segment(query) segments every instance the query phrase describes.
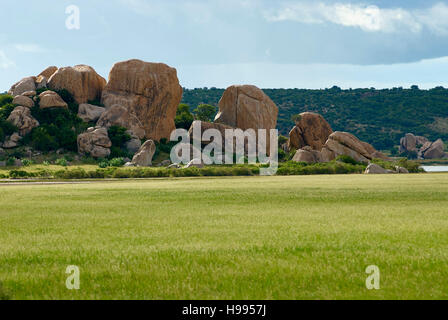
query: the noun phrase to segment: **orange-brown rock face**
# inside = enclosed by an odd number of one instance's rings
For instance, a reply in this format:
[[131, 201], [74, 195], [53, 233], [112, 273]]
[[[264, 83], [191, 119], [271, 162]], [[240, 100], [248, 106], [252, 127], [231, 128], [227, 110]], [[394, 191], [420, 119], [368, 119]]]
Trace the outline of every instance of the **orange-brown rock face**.
[[[115, 64], [112, 69], [109, 76], [109, 80], [103, 91], [102, 98], [102, 102], [107, 109], [118, 106], [126, 108], [128, 112], [126, 113], [128, 118], [138, 119], [138, 125], [134, 122], [128, 126], [124, 125], [141, 138], [145, 137], [157, 141], [163, 138], [169, 138], [171, 133], [175, 128], [174, 120], [178, 106], [182, 97], [182, 88], [179, 83], [176, 69], [160, 63], [150, 63], [137, 60], [130, 60]], [[117, 122], [123, 123], [119, 118]]]
[[321, 151], [322, 148], [325, 144], [328, 138], [333, 132], [331, 127], [325, 119], [321, 115], [314, 113], [309, 112], [305, 112], [300, 114], [300, 119], [296, 122], [296, 126], [290, 131], [289, 148], [290, 150], [294, 149], [298, 150], [306, 146], [309, 146], [315, 150]]
[[65, 89], [71, 93], [78, 104], [86, 103], [89, 101], [93, 101], [101, 99], [102, 91], [106, 84], [106, 80], [96, 73], [96, 72], [92, 67], [84, 65], [78, 65], [74, 67], [66, 67], [58, 69], [50, 78], [47, 85], [50, 90], [58, 90]]
[[41, 77], [40, 76], [47, 78], [45, 79], [48, 79], [59, 69], [55, 66], [50, 66], [41, 72], [37, 77]]
[[278, 108], [272, 100], [261, 90], [255, 86], [247, 85], [243, 85], [241, 86], [232, 86], [226, 89], [219, 103], [219, 112], [215, 118], [215, 122], [224, 124], [235, 128], [239, 128], [243, 130], [252, 129], [268, 129], [266, 130], [275, 129], [277, 124]]

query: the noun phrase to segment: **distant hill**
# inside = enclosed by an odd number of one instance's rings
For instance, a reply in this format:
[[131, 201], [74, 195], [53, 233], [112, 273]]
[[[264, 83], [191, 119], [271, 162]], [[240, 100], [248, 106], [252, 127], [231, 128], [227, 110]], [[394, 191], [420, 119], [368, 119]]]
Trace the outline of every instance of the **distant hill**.
[[[357, 89], [343, 90], [337, 87], [323, 90], [289, 89], [262, 89], [276, 103], [279, 108], [278, 128], [281, 134], [287, 135], [294, 124], [291, 120], [292, 115], [307, 111], [317, 112], [324, 116], [334, 130], [351, 132], [361, 139], [370, 143], [380, 150], [391, 150], [398, 144], [401, 137], [408, 132], [424, 136], [433, 141], [439, 137], [448, 142], [448, 89], [440, 87], [429, 90], [421, 90], [415, 86], [410, 89], [397, 88], [380, 90], [373, 89]], [[202, 103], [217, 105], [225, 89], [209, 88], [201, 89], [184, 89], [183, 102], [195, 107]]]

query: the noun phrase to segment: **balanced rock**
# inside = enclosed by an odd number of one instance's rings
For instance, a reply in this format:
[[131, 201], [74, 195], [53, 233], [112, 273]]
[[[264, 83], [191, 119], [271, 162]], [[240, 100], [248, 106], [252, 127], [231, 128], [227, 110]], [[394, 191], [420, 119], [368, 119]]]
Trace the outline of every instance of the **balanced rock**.
[[89, 155], [95, 158], [105, 158], [110, 155], [110, 149], [112, 145], [111, 141], [108, 136], [108, 132], [106, 128], [98, 127], [91, 127], [84, 133], [79, 135], [77, 139], [78, 151], [80, 154]]
[[105, 112], [101, 115], [97, 123], [97, 126], [102, 126], [108, 128], [112, 126], [119, 126], [127, 128], [131, 131], [140, 139], [145, 138], [145, 130], [142, 126], [142, 122], [134, 112], [131, 112], [131, 109], [118, 105], [114, 105], [114, 106], [107, 108]]
[[79, 65], [72, 67], [66, 67], [58, 69], [49, 79], [47, 85], [50, 90], [58, 90], [65, 89], [73, 95], [73, 97], [78, 104], [82, 104], [91, 101], [99, 100], [101, 97], [102, 91], [106, 84], [106, 80], [96, 73], [96, 72], [92, 67], [84, 65]]
[[34, 102], [31, 98], [26, 96], [20, 95], [21, 96], [17, 96], [14, 98], [12, 103], [16, 105], [25, 107], [30, 108], [31, 108], [34, 106]]
[[32, 131], [32, 129], [39, 126], [39, 122], [31, 115], [31, 110], [27, 107], [21, 106], [17, 106], [11, 113], [7, 120], [16, 126], [19, 130], [19, 135], [24, 136]]
[[21, 95], [25, 92], [30, 91], [35, 91], [36, 89], [36, 85], [35, 83], [36, 77], [27, 77], [14, 84], [8, 92], [8, 94], [14, 97], [20, 95]]
[[320, 151], [325, 144], [329, 137], [333, 132], [331, 127], [325, 119], [321, 115], [314, 113], [307, 112], [301, 113], [296, 123], [296, 125], [291, 131], [289, 135], [289, 150], [300, 149], [306, 146], [310, 146], [312, 149]]
[[138, 151], [134, 156], [132, 160], [132, 164], [136, 166], [140, 166], [144, 167], [153, 165], [152, 164], [152, 159], [154, 155], [156, 150], [156, 146], [153, 140], [147, 140], [141, 147]]
[[365, 174], [385, 174], [389, 173], [388, 170], [387, 170], [376, 164], [370, 163], [372, 164], [369, 164], [365, 171]]
[[115, 106], [119, 106], [124, 108], [128, 111], [122, 113], [123, 117], [127, 117], [132, 122], [117, 120], [115, 121], [124, 123], [126, 128], [130, 129], [140, 138], [145, 138], [159, 141], [163, 138], [169, 139], [170, 135], [175, 128], [174, 120], [178, 106], [182, 98], [182, 88], [179, 83], [176, 69], [160, 63], [150, 63], [135, 59], [127, 61], [116, 63], [111, 70], [109, 77], [109, 81], [103, 91], [102, 98], [102, 103], [109, 109]]
[[78, 113], [78, 117], [82, 119], [85, 122], [96, 122], [105, 111], [106, 109], [103, 107], [101, 107], [89, 104], [80, 104], [79, 106]]
[[48, 90], [43, 92], [39, 95], [39, 105], [40, 109], [55, 108], [68, 108], [67, 104], [56, 92]]
[[219, 112], [215, 119], [215, 123], [219, 123], [227, 125], [234, 128], [239, 128], [243, 130], [252, 129], [267, 129], [265, 130], [275, 129], [277, 124], [278, 108], [275, 104], [263, 91], [256, 87], [251, 85], [243, 85], [239, 86], [232, 86], [226, 89], [219, 103]]

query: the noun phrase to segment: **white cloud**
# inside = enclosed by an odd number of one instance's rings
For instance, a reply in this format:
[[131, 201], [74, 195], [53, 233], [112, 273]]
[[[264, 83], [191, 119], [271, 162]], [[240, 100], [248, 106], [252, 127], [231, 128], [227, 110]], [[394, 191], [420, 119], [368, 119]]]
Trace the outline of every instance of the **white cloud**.
[[15, 63], [7, 57], [5, 53], [1, 50], [0, 51], [0, 69], [7, 69], [11, 67], [15, 66]]
[[348, 27], [354, 27], [359, 28], [367, 32], [382, 32], [386, 33], [407, 32], [420, 33], [424, 27], [437, 34], [448, 34], [448, 6], [443, 3], [438, 3], [428, 9], [412, 10], [408, 10], [401, 8], [381, 8], [374, 5], [342, 3], [327, 4], [323, 2], [288, 3], [282, 3], [280, 8], [275, 10], [265, 11], [265, 18], [269, 21], [273, 22], [284, 21], [294, 21], [307, 24], [320, 24], [331, 23]]
[[13, 46], [17, 51], [27, 53], [38, 53], [45, 52], [45, 50], [41, 47], [39, 45], [33, 44], [22, 43], [20, 44], [14, 44]]

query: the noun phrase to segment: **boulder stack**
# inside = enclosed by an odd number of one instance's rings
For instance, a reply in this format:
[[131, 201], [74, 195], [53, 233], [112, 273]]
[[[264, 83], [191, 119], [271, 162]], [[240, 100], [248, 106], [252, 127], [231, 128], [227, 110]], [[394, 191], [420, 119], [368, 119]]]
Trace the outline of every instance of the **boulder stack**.
[[314, 150], [320, 151], [325, 144], [329, 137], [333, 132], [332, 128], [328, 123], [321, 115], [314, 113], [309, 112], [305, 112], [300, 114], [298, 119], [296, 121], [296, 125], [291, 131], [289, 135], [289, 139], [288, 144], [289, 150], [297, 150], [302, 148], [306, 146], [310, 146]]

